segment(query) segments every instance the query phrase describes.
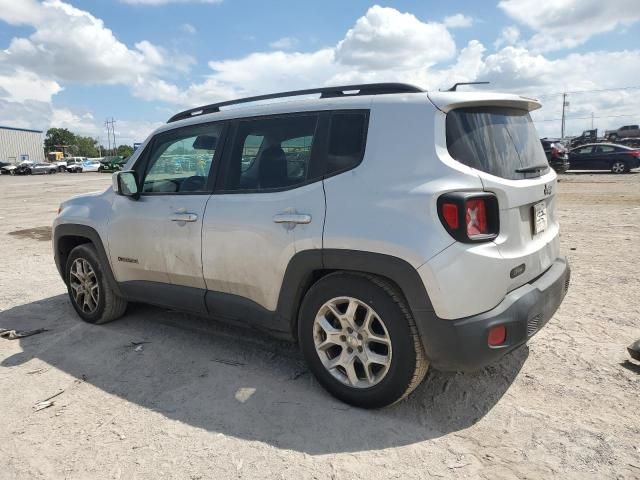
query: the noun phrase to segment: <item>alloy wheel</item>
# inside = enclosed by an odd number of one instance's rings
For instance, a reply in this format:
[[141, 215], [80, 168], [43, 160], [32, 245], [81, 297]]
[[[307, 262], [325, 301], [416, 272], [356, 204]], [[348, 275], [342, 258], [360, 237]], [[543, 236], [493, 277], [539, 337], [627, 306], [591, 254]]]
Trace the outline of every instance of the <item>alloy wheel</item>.
[[375, 310], [362, 301], [352, 297], [338, 297], [324, 303], [315, 317], [313, 328], [313, 334], [316, 351], [325, 369], [335, 378], [345, 385], [356, 388], [369, 388], [379, 383], [387, 375], [392, 359], [392, 343], [386, 326]]
[[88, 314], [93, 314], [96, 310], [98, 306], [100, 291], [98, 280], [95, 272], [90, 263], [86, 260], [82, 258], [77, 258], [72, 264], [70, 270], [70, 287], [72, 291], [72, 296], [77, 306], [84, 312]]
[[625, 170], [625, 165], [623, 162], [617, 161], [612, 166], [612, 171], [615, 173], [623, 173]]

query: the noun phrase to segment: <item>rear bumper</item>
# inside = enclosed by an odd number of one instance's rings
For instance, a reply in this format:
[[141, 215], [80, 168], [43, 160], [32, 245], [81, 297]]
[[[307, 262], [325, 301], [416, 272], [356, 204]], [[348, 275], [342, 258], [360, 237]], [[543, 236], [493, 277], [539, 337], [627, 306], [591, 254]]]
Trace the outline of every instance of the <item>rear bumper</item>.
[[563, 173], [570, 169], [570, 163], [568, 159], [565, 159], [553, 158], [549, 161], [549, 165], [558, 173]]
[[[568, 288], [570, 276], [570, 269], [566, 258], [557, 258], [546, 272], [535, 280], [508, 293], [502, 302], [490, 311], [477, 315], [457, 320], [438, 319], [432, 312], [414, 312], [425, 350], [434, 368], [450, 371], [470, 371], [479, 369], [495, 361], [513, 349], [525, 343], [549, 321], [563, 300]], [[507, 332], [506, 342], [498, 347], [490, 347], [487, 342], [489, 329], [497, 325], [505, 325]]]

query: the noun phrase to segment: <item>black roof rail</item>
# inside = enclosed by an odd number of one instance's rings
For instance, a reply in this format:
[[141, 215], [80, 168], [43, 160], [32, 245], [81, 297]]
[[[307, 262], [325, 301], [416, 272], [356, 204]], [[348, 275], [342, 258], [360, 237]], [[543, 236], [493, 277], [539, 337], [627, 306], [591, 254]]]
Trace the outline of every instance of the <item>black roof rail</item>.
[[488, 84], [491, 82], [485, 81], [476, 81], [474, 82], [459, 82], [455, 83], [452, 87], [446, 90], [447, 91], [454, 92], [452, 91], [457, 91], [457, 87], [463, 85], [473, 85]]
[[169, 123], [188, 118], [200, 115], [219, 112], [221, 107], [264, 100], [314, 94], [320, 94], [320, 98], [333, 98], [347, 96], [370, 95], [425, 92], [420, 88], [412, 85], [401, 83], [374, 83], [370, 84], [350, 85], [343, 86], [324, 87], [254, 96], [211, 104], [190, 109], [181, 112], [171, 117], [167, 123]]

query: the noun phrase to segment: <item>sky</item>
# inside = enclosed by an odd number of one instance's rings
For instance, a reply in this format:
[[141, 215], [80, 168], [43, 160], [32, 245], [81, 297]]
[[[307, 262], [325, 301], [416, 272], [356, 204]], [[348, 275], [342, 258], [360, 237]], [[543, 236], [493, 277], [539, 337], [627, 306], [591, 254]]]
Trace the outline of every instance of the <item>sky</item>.
[[403, 81], [434, 91], [462, 81], [490, 81], [490, 86], [477, 88], [518, 93], [539, 98], [544, 107], [532, 115], [541, 136], [559, 136], [563, 92], [568, 92], [566, 130], [571, 135], [593, 126], [603, 129], [640, 122], [640, 0], [451, 0], [447, 2], [410, 0], [368, 2], [361, 0], [275, 0], [268, 2], [251, 0], [0, 0], [0, 125], [46, 130], [50, 127], [63, 127], [106, 143], [105, 118], [115, 118], [117, 143], [138, 143], [173, 114], [185, 108], [251, 95], [320, 86], [383, 81]]

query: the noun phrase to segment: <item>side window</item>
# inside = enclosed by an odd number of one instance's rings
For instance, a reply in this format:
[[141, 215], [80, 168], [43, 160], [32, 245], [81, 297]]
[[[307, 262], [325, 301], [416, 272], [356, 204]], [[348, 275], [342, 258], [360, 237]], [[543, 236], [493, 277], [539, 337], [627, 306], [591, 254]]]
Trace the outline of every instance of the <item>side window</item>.
[[195, 193], [207, 191], [207, 180], [223, 128], [223, 124], [211, 124], [209, 125], [197, 125], [183, 128], [161, 134], [155, 139], [149, 155], [146, 173], [142, 181], [142, 193], [162, 193], [166, 194], [191, 192]]
[[301, 114], [261, 119], [240, 121], [228, 160], [223, 190], [228, 191], [248, 190], [255, 191], [293, 187], [309, 180], [309, 167], [312, 147], [318, 121], [318, 114]]
[[578, 150], [577, 153], [580, 154], [588, 154], [592, 153], [592, 151], [593, 147], [589, 146], [590, 147], [585, 147]]
[[329, 174], [350, 169], [358, 165], [363, 160], [366, 138], [367, 120], [368, 116], [364, 113], [358, 112], [338, 112], [331, 115], [329, 141], [326, 173]]
[[307, 179], [307, 172], [310, 161], [313, 136], [305, 136], [282, 141], [281, 146], [285, 154], [287, 161], [287, 174], [289, 178], [295, 181], [295, 179]]
[[264, 138], [262, 135], [248, 135], [245, 139], [242, 152], [241, 165], [241, 172], [244, 172], [251, 168], [257, 156], [259, 150]]
[[601, 146], [597, 148], [597, 152], [600, 153], [611, 153], [615, 151], [615, 148], [610, 146]]

